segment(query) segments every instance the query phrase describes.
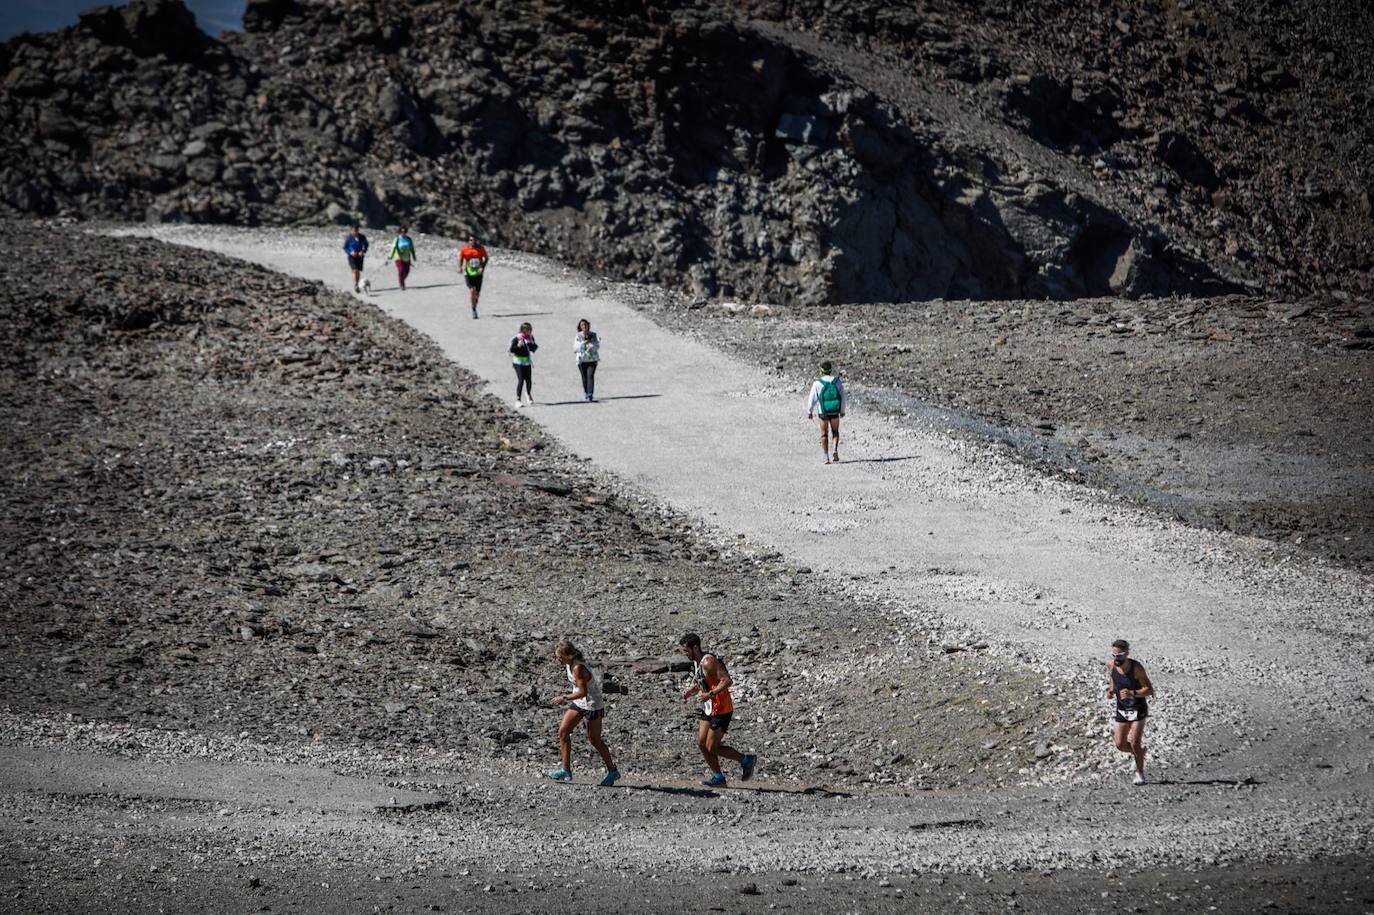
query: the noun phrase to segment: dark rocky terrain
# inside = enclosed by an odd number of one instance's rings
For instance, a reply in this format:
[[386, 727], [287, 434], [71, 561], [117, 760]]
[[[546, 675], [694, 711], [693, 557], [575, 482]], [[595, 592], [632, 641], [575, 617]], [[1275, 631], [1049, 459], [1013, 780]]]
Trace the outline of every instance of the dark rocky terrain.
[[16, 39], [0, 47], [0, 112], [9, 128], [0, 140], [0, 201], [17, 213], [244, 224], [399, 221], [459, 235], [471, 227], [491, 241], [551, 255], [615, 277], [665, 282], [696, 294], [803, 303], [1218, 293], [1262, 286], [1356, 294], [1369, 290], [1371, 260], [1367, 129], [1368, 15], [1352, 7], [1297, 14], [1280, 5], [1194, 10], [1184, 3], [1102, 9], [1080, 19], [1052, 4], [992, 5], [979, 12], [938, 3], [894, 10], [877, 4], [507, 2], [390, 5], [253, 0], [241, 32], [209, 40], [176, 0], [138, 0], [125, 9], [92, 9], [74, 29]]
[[[1106, 915], [1120, 911], [1166, 913], [1185, 911], [1237, 913], [1260, 911], [1363, 915], [1374, 907], [1374, 880], [1359, 859], [1271, 866], [1258, 873], [1236, 866], [1195, 870], [1144, 868], [1118, 872], [1064, 871], [1050, 873], [930, 874], [875, 880], [848, 874], [825, 877], [787, 872], [740, 875], [717, 873], [707, 879], [660, 875], [631, 886], [602, 870], [573, 880], [554, 877], [541, 868], [417, 875], [385, 870], [372, 875], [351, 867], [328, 869], [313, 861], [304, 864], [293, 861], [247, 868], [212, 855], [192, 869], [164, 847], [138, 842], [136, 854], [142, 866], [90, 867], [82, 855], [99, 854], [124, 859], [135, 855], [82, 839], [62, 839], [71, 855], [56, 863], [50, 885], [41, 893], [19, 889], [13, 901], [35, 915], [108, 912], [112, 900], [128, 911], [165, 911], [168, 903], [201, 912], [362, 913], [390, 912], [543, 913], [562, 915], [573, 906], [616, 912], [675, 913], [706, 884], [716, 910], [736, 913], [813, 912], [818, 904], [843, 911], [899, 915], [926, 909], [983, 915], [999, 915], [1008, 911], [1052, 915], [1071, 913]], [[24, 870], [0, 861], [0, 887], [7, 881], [23, 886]]]
[[1235, 259], [1274, 288], [1301, 295], [1317, 290], [1372, 291], [1373, 274], [1374, 153], [1369, 126], [1374, 105], [1374, 12], [1369, 5], [1316, 0], [1299, 3], [1171, 0], [1141, 3], [1116, 0], [1087, 6], [1038, 0], [970, 4], [933, 0], [905, 7], [866, 0], [809, 3], [802, 0], [738, 0], [737, 7], [752, 16], [825, 36], [829, 44], [870, 49], [894, 70], [912, 72], [921, 80], [957, 87], [964, 113], [1011, 125], [1083, 170], [1124, 210], [1143, 212], [1199, 243], [1209, 264]]

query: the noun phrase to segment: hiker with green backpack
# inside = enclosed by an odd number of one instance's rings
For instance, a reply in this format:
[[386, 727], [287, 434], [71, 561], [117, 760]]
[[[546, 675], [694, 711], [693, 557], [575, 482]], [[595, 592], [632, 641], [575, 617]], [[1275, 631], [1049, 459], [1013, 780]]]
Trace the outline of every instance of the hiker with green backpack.
[[[841, 379], [832, 373], [832, 363], [828, 361], [821, 363], [821, 375], [814, 382], [810, 390], [807, 415], [808, 421], [819, 413], [820, 441], [825, 464], [839, 463], [840, 420], [846, 413], [847, 399]], [[833, 451], [830, 445], [833, 437]]]

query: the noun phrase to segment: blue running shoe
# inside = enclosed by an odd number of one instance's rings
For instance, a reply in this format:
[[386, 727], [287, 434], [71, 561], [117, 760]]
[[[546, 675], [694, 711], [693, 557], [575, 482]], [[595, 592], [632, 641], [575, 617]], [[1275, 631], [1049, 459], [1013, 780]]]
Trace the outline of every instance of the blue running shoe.
[[727, 787], [727, 782], [726, 777], [720, 772], [714, 772], [707, 778], [702, 781], [703, 785], [709, 787]]
[[560, 768], [547, 773], [547, 777], [559, 781], [572, 781], [573, 775], [570, 770]]
[[613, 786], [620, 777], [620, 774], [618, 770], [609, 770], [599, 784], [606, 787]]
[[757, 760], [756, 754], [743, 754], [741, 760], [742, 773], [741, 780], [747, 782], [753, 777]]

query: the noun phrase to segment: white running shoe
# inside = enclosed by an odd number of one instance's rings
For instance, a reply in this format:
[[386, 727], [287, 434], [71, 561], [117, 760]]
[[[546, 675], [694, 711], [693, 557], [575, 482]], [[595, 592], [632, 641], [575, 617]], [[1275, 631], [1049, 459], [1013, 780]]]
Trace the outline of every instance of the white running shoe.
[[1147, 782], [1146, 777], [1140, 773], [1136, 773], [1133, 780], [1133, 784], [1137, 786], [1145, 785]]

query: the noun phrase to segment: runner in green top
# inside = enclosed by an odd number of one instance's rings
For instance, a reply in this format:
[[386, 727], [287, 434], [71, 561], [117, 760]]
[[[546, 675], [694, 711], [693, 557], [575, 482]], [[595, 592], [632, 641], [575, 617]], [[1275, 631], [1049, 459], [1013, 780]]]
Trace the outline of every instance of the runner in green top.
[[406, 280], [413, 265], [418, 263], [417, 252], [413, 241], [408, 234], [408, 227], [403, 225], [398, 228], [398, 234], [392, 245], [389, 258], [394, 260], [397, 271], [399, 286], [403, 292], [406, 287]]

